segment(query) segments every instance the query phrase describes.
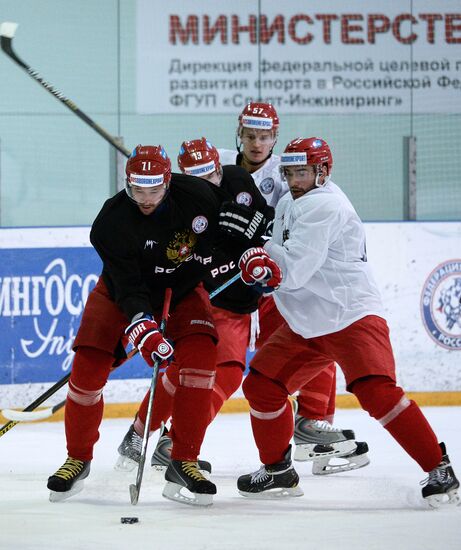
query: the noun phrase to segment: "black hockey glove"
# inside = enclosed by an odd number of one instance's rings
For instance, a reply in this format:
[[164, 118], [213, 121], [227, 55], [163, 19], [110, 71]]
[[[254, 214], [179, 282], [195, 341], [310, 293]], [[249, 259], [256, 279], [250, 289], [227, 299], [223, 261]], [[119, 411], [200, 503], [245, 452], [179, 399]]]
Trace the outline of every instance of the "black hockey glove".
[[222, 231], [235, 237], [241, 238], [253, 244], [258, 244], [264, 241], [264, 236], [269, 237], [268, 233], [269, 225], [272, 225], [272, 220], [268, 220], [265, 214], [260, 211], [252, 209], [248, 206], [231, 202], [224, 202], [221, 207], [219, 218], [219, 225]]

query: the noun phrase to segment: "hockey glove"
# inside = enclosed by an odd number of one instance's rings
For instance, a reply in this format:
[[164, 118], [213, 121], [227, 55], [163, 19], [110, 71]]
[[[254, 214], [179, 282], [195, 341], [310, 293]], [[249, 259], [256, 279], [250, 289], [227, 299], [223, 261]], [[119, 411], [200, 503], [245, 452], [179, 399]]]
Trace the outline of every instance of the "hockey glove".
[[235, 237], [243, 238], [247, 241], [258, 243], [261, 242], [261, 238], [266, 234], [269, 221], [263, 212], [251, 208], [245, 205], [232, 202], [224, 202], [221, 207], [219, 217], [219, 225], [222, 231]]
[[267, 253], [264, 248], [259, 247], [255, 247], [246, 251], [241, 257], [239, 261], [239, 267], [241, 271], [241, 277], [245, 284], [250, 285], [256, 284], [261, 286], [262, 292], [266, 293], [274, 291], [279, 287], [282, 280], [282, 272], [277, 264]]
[[125, 331], [131, 344], [138, 349], [149, 366], [153, 367], [157, 357], [162, 362], [169, 359], [173, 354], [174, 350], [170, 342], [164, 338], [158, 329], [158, 325], [150, 314], [144, 314], [141, 318], [137, 319], [128, 326]]

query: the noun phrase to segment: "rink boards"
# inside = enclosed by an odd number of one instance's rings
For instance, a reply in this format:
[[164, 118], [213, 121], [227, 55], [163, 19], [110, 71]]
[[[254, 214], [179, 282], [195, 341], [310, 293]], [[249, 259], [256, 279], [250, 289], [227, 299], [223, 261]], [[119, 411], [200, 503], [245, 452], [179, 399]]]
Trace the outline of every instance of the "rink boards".
[[[0, 229], [0, 329], [2, 336], [0, 351], [0, 407], [23, 406], [32, 401], [52, 383], [63, 377], [70, 369], [73, 354], [72, 346], [87, 296], [93, 287], [101, 269], [101, 262], [89, 243], [89, 227]], [[417, 222], [411, 223], [366, 223], [368, 257], [381, 290], [397, 363], [399, 382], [410, 392], [416, 392], [424, 404], [461, 404], [461, 370], [461, 222]], [[126, 407], [130, 415], [132, 404], [141, 399], [148, 384], [151, 371], [138, 356], [112, 374], [105, 391], [105, 399], [114, 415], [123, 414]], [[343, 377], [338, 369], [338, 406], [354, 406], [353, 397], [345, 395]], [[238, 392], [227, 408], [237, 410], [245, 407]]]

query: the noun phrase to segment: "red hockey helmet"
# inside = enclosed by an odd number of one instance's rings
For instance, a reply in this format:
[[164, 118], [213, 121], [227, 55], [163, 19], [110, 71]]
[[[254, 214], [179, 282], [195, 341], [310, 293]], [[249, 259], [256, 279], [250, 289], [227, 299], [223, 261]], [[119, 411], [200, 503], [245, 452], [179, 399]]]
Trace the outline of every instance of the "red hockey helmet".
[[248, 128], [262, 130], [273, 130], [278, 131], [279, 123], [279, 119], [276, 111], [272, 104], [268, 103], [254, 102], [250, 102], [245, 107], [239, 117], [239, 124], [238, 131], [239, 135], [243, 127]]
[[138, 145], [133, 151], [126, 164], [126, 188], [130, 197], [130, 190], [131, 186], [148, 187], [152, 187], [160, 185], [168, 185], [171, 179], [171, 162], [164, 149], [161, 145], [157, 146], [149, 146]]
[[311, 165], [321, 167], [326, 164], [328, 169], [328, 174], [331, 173], [333, 162], [332, 154], [327, 142], [320, 138], [313, 137], [309, 138], [298, 138], [291, 141], [286, 147], [281, 156], [280, 166], [283, 168], [284, 166]]
[[185, 141], [181, 145], [177, 160], [181, 172], [190, 175], [201, 177], [208, 175], [220, 169], [220, 163], [219, 154], [215, 146], [210, 143], [204, 136], [200, 139]]

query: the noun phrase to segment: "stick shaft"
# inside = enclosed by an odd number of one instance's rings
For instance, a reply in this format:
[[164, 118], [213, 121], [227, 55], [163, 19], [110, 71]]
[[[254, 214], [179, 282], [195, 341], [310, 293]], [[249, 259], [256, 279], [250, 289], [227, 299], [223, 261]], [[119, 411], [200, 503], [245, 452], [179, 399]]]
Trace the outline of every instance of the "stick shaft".
[[[157, 358], [154, 360], [153, 372], [151, 380], [150, 390], [147, 413], [144, 428], [143, 439], [141, 449], [141, 454], [137, 472], [136, 483], [129, 486], [131, 504], [133, 505], [137, 504], [139, 497], [147, 451], [147, 447], [149, 436], [155, 392], [158, 378], [159, 369], [161, 361]], [[162, 314], [162, 318], [160, 324], [159, 329], [162, 335], [165, 333], [171, 300], [172, 290], [168, 287], [165, 291], [165, 295]]]
[[103, 128], [95, 122], [85, 113], [78, 108], [77, 105], [40, 76], [40, 74], [22, 60], [14, 51], [12, 47], [12, 37], [2, 36], [0, 38], [2, 51], [7, 55], [22, 68], [38, 83], [88, 125], [110, 144], [126, 157], [130, 157], [130, 152], [117, 141], [115, 137], [111, 135]]

